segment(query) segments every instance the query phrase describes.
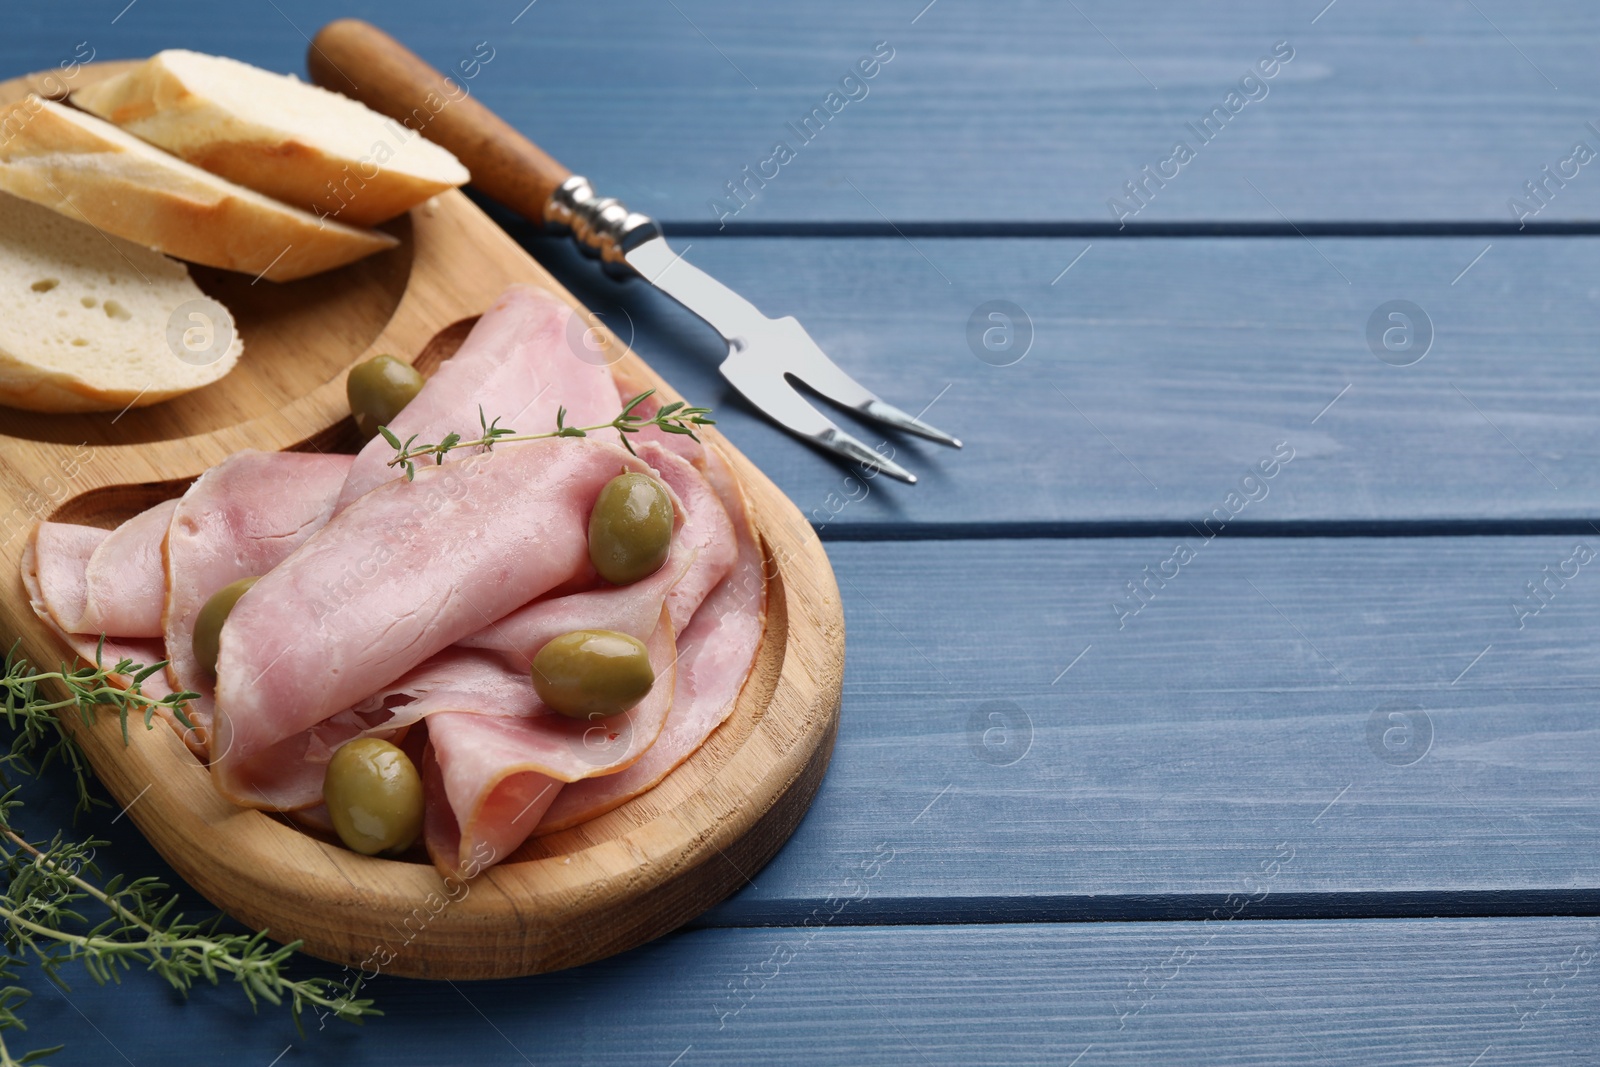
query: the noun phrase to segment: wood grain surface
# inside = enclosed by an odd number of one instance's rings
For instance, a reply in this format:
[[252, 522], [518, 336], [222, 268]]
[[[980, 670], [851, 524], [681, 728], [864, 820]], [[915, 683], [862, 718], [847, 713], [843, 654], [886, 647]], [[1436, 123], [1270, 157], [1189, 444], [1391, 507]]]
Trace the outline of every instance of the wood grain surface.
[[[1271, 484], [1271, 497], [1240, 512], [1232, 529], [1301, 526], [1332, 532], [1392, 524], [1533, 530], [1542, 521], [1581, 531], [1600, 508], [1600, 387], [1592, 370], [1600, 248], [1591, 238], [1277, 239], [889, 239], [692, 239], [685, 255], [772, 315], [793, 314], [840, 364], [877, 393], [963, 438], [959, 455], [844, 418], [873, 444], [886, 440], [925, 483], [915, 488], [847, 480], [831, 460], [802, 448], [750, 409], [716, 374], [717, 341], [702, 324], [645, 286], [610, 283], [554, 239], [530, 242], [560, 278], [684, 389], [718, 403], [721, 423], [816, 525], [824, 539], [1176, 531], [1212, 512], [1255, 464], [1286, 440], [1297, 456]], [[1374, 313], [1395, 299], [1421, 308], [1415, 330], [1432, 332], [1431, 348], [1416, 363], [1367, 339]], [[978, 359], [968, 332], [975, 312], [996, 299], [1017, 306], [1012, 351]]]
[[[807, 929], [704, 930], [680, 934], [582, 970], [515, 981], [455, 985], [383, 980], [376, 987], [391, 1013], [361, 1029], [329, 1026], [298, 1039], [286, 1020], [260, 1021], [228, 1039], [230, 1056], [262, 1065], [281, 1052], [331, 1063], [415, 1067], [461, 1060], [464, 1050], [481, 1063], [698, 1064], [1038, 1065], [1042, 1067], [1200, 1063], [1239, 1067], [1308, 1063], [1414, 1067], [1419, 1064], [1555, 1065], [1592, 1062], [1600, 1000], [1594, 981], [1600, 924], [1590, 919], [1548, 919], [1092, 924], [850, 928], [850, 904], [833, 923]], [[72, 1062], [157, 1062], [181, 1065], [214, 1063], [217, 1049], [117, 1023], [118, 1014], [167, 1011], [155, 984], [126, 982], [90, 1018], [112, 1041], [90, 1031], [74, 1037]], [[56, 1032], [85, 1029], [69, 1001], [45, 995], [29, 1011]], [[187, 1014], [219, 1009], [224, 998], [206, 989]], [[840, 884], [842, 898], [877, 891], [871, 880]]]
[[767, 873], [704, 920], [712, 924], [801, 923], [853, 864], [887, 839], [898, 853], [851, 922], [965, 922], [1207, 917], [1231, 895], [1272, 890], [1247, 916], [1595, 913], [1600, 909], [1600, 728], [1592, 712], [1600, 693], [1600, 584], [1586, 567], [1541, 605], [1524, 588], [1558, 570], [1577, 540], [1600, 552], [1600, 536], [1580, 537], [1187, 539], [1195, 556], [1117, 628], [1128, 582], [1159, 574], [1179, 539], [1003, 540], [830, 544], [851, 634], [838, 753], [809, 818]]
[[[465, 979], [527, 974], [586, 963], [672, 930], [738, 888], [775, 853], [799, 821], [826, 768], [836, 727], [844, 631], [837, 591], [821, 545], [794, 507], [714, 430], [707, 439], [728, 454], [763, 540], [769, 593], [768, 629], [736, 709], [711, 740], [652, 791], [603, 816], [528, 845], [478, 878], [461, 900], [429, 864], [358, 855], [325, 843], [263, 812], [236, 808], [215, 792], [207, 773], [170, 729], [133, 730], [127, 744], [114, 715], [73, 730], [106, 788], [184, 879], [234, 918], [337, 962], [409, 975]], [[511, 282], [528, 282], [573, 299], [457, 191], [411, 212], [409, 273], [398, 285], [383, 265], [319, 282], [327, 294], [356, 291], [348, 323], [334, 298], [318, 302], [314, 333], [302, 309], [292, 308], [287, 336], [254, 348], [255, 337], [271, 338], [285, 293], [227, 283], [221, 288], [240, 313], [248, 360], [298, 364], [305, 348], [320, 348], [284, 399], [244, 379], [231, 389], [201, 390], [149, 411], [102, 420], [107, 444], [30, 440], [31, 421], [8, 420], [0, 444], [0, 514], [15, 518], [0, 551], [8, 594], [0, 604], [0, 631], [20, 635], [31, 659], [50, 664], [68, 653], [30, 609], [21, 584], [19, 559], [34, 521], [48, 517], [111, 526], [239, 448], [321, 447], [348, 433], [342, 369], [382, 351], [410, 358], [428, 349], [437, 334], [485, 309]], [[679, 395], [610, 336], [619, 369], [673, 399]], [[393, 293], [397, 298], [375, 331], [373, 308]], [[0, 85], [0, 99], [19, 96], [24, 84]], [[111, 74], [112, 68], [84, 72], [84, 79]], [[76, 433], [58, 424], [50, 437]]]
[[[44, 6], [20, 10], [0, 45], [0, 70], [21, 71], [54, 67], [86, 39], [102, 58], [133, 57], [176, 46], [232, 54], [273, 69], [301, 74], [308, 37], [333, 17], [361, 17], [385, 27], [441, 71], [465, 74], [472, 93], [601, 191], [679, 228], [716, 231], [728, 184], [758, 171], [781, 139], [796, 153], [738, 214], [721, 219], [726, 226], [868, 227], [894, 237], [885, 221], [1029, 228], [1042, 223], [1116, 230], [1107, 202], [1185, 139], [1197, 153], [1128, 225], [1269, 226], [1293, 236], [1285, 221], [1355, 226], [1467, 225], [1517, 231], [1507, 201], [1567, 157], [1576, 139], [1600, 151], [1597, 107], [1600, 10], [1578, 0], [1523, 6], [1508, 0], [1337, 1], [1284, 4], [1273, 0], [1005, 2], [730, 4], [716, 0], [601, 7], [543, 2], [429, 4], [287, 0], [243, 5], [227, 21], [196, 18], [190, 4], [141, 4], [111, 25], [124, 3], [106, 0], [82, 23]], [[1295, 56], [1208, 144], [1190, 132], [1280, 40]], [[1593, 226], [1600, 209], [1600, 183], [1585, 165], [1529, 223]], [[893, 59], [842, 107], [826, 99], [880, 40], [894, 50]], [[841, 107], [809, 142], [789, 131], [817, 107]]]

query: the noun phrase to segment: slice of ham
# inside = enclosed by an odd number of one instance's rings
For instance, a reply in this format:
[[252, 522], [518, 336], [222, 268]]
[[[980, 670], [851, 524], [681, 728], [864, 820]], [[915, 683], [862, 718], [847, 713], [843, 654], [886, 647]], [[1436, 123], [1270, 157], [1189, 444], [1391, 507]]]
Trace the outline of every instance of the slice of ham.
[[213, 710], [212, 681], [193, 654], [194, 626], [199, 613], [211, 595], [240, 578], [263, 575], [283, 560], [330, 518], [336, 497], [351, 464], [350, 456], [245, 451], [236, 453], [200, 476], [180, 500], [171, 516], [165, 551], [168, 580], [163, 617], [169, 681], [174, 687], [201, 694], [187, 709], [196, 729], [186, 740], [198, 752], [204, 753]]
[[[283, 810], [303, 809], [319, 802], [326, 761], [337, 746], [359, 736], [386, 736], [438, 712], [455, 712], [525, 718], [546, 717], [528, 678], [532, 656], [548, 641], [571, 630], [598, 628], [617, 630], [646, 641], [655, 630], [665, 603], [673, 624], [686, 623], [710, 588], [721, 582], [732, 566], [736, 548], [734, 528], [716, 492], [696, 469], [655, 445], [643, 446], [640, 457], [653, 465], [680, 498], [682, 519], [667, 563], [657, 573], [626, 587], [605, 586], [534, 601], [442, 651], [340, 715], [274, 744], [269, 752], [251, 761], [234, 781], [234, 788], [247, 792], [259, 806]], [[562, 772], [573, 778], [601, 771], [593, 760]], [[552, 746], [569, 743], [557, 717]]]
[[40, 522], [29, 540], [29, 547], [34, 551], [33, 570], [39, 590], [39, 599], [53, 628], [65, 633], [77, 633], [87, 602], [87, 567], [95, 552], [111, 535], [111, 531], [92, 527], [52, 522]]
[[[556, 784], [608, 775], [647, 755], [659, 728], [636, 708], [619, 739], [543, 711], [504, 722], [482, 721], [495, 705], [494, 700], [465, 703], [460, 710], [477, 714], [437, 714], [429, 721], [433, 751], [449, 788], [439, 795], [456, 818], [436, 818], [429, 850], [443, 871], [459, 873], [485, 847], [502, 856], [525, 840], [556, 795]], [[696, 468], [659, 445], [647, 443], [638, 449], [681, 501], [684, 516], [667, 563], [657, 573], [628, 586], [603, 588], [531, 604], [464, 640], [448, 656], [467, 646], [496, 652], [521, 687], [532, 689], [526, 677], [532, 656], [552, 638], [576, 629], [611, 628], [643, 639], [664, 611], [673, 633], [692, 617], [710, 590], [725, 581], [738, 553], [736, 530], [716, 490]], [[664, 710], [683, 690], [674, 677], [670, 683], [659, 666], [652, 696]], [[441, 710], [432, 695], [399, 709], [398, 716], [412, 717]], [[463, 679], [456, 692], [472, 692], [476, 683]], [[627, 741], [619, 757], [603, 751]]]
[[244, 765], [234, 780], [234, 787], [249, 794], [258, 808], [295, 812], [321, 804], [325, 770], [334, 750], [356, 737], [371, 736], [392, 740], [434, 712], [468, 709], [479, 714], [528, 717], [541, 711], [529, 679], [509, 669], [495, 654], [455, 647], [442, 651], [364, 701], [274, 745]]
[[710, 592], [724, 580], [735, 564], [738, 552], [737, 532], [728, 510], [715, 489], [699, 469], [663, 445], [651, 441], [637, 446], [640, 456], [650, 463], [683, 504], [685, 521], [677, 536], [686, 549], [695, 552], [695, 563], [668, 594], [667, 603], [674, 631], [681, 633]]
[[[638, 757], [664, 724], [674, 686], [667, 684], [653, 690], [658, 703], [637, 710], [628, 724], [628, 744], [619, 747], [614, 741], [595, 749], [597, 738], [585, 725], [551, 714], [536, 695], [527, 668], [512, 666], [513, 657], [457, 645], [448, 647], [360, 704], [274, 745], [243, 768], [234, 785], [251, 796], [259, 808], [283, 811], [303, 810], [321, 803], [326, 764], [337, 747], [360, 736], [392, 738], [412, 725], [435, 716], [480, 716], [529, 721], [519, 754], [534, 746], [551, 754], [546, 769], [566, 781], [608, 772]], [[586, 593], [540, 603], [574, 602], [564, 614], [575, 622], [565, 629], [596, 627], [618, 630], [648, 641], [662, 619], [665, 587], [652, 596], [635, 595], [630, 603], [614, 597], [599, 601]], [[653, 667], [670, 674], [675, 651], [665, 644], [653, 648]], [[582, 616], [571, 612], [587, 602], [589, 610]], [[522, 757], [507, 750], [503, 755], [513, 762]], [[448, 722], [438, 729], [447, 736], [452, 728]], [[470, 724], [456, 732], [473, 734]]]
[[169, 520], [178, 503], [174, 498], [141, 513], [113, 531], [53, 522], [40, 523], [36, 532], [41, 592], [55, 625], [68, 633], [127, 637], [161, 637], [161, 608], [165, 595], [165, 574], [161, 552]]
[[[624, 714], [597, 721], [573, 720], [547, 711], [533, 698], [530, 715], [481, 714], [482, 702], [474, 698], [463, 711], [436, 710], [428, 720], [430, 746], [442, 780], [442, 796], [453, 819], [434, 815], [427, 848], [441, 872], [461, 874], [486, 845], [496, 856], [506, 856], [531, 834], [562, 783], [614, 774], [643, 757], [660, 733], [669, 714], [675, 690], [676, 641], [665, 609], [646, 643], [656, 675], [655, 685], [640, 704]], [[519, 673], [513, 675], [532, 694], [532, 685]]]
[[171, 518], [180, 501], [176, 498], [161, 502], [123, 523], [98, 547], [88, 562], [86, 572], [86, 601], [83, 615], [71, 629], [80, 633], [104, 633], [120, 637], [163, 637], [162, 610], [167, 589], [163, 550]]
[[[57, 598], [63, 597], [62, 584], [81, 583], [87, 563], [95, 547], [104, 542], [108, 532], [91, 528], [44, 522], [39, 524], [23, 548], [20, 577], [34, 613], [86, 664], [96, 664], [97, 653], [103, 666], [110, 667], [125, 659], [140, 667], [161, 662], [164, 657], [160, 641], [143, 638], [106, 638], [102, 648], [100, 635], [71, 633], [60, 624], [48, 601], [45, 587], [47, 582], [54, 586]], [[141, 683], [140, 692], [159, 700], [173, 692], [158, 671]], [[108, 678], [114, 686], [126, 689], [132, 684], [131, 674], [112, 674]], [[168, 712], [162, 711], [162, 718], [181, 734], [185, 730]], [[91, 530], [93, 535], [75, 532]]]
[[680, 638], [674, 707], [662, 732], [644, 756], [619, 773], [589, 779], [564, 787], [547, 808], [536, 832], [541, 835], [574, 826], [606, 812], [651, 789], [694, 752], [731, 713], [750, 672], [765, 628], [765, 562], [737, 480], [715, 449], [707, 449], [708, 474], [737, 529], [738, 557], [731, 573], [703, 603]]
[[[651, 633], [672, 588], [688, 575], [698, 558], [691, 548], [680, 553], [675, 549], [665, 565], [653, 575], [626, 587], [605, 586], [536, 601], [467, 637], [441, 656], [450, 657], [458, 650], [476, 650], [496, 657], [517, 674], [528, 674], [537, 651], [554, 638], [578, 629], [612, 629], [642, 638]], [[416, 692], [402, 687], [413, 677], [409, 675], [384, 695]], [[454, 661], [447, 661], [444, 668], [447, 678]], [[415, 673], [427, 671], [435, 662], [431, 661]]]
[[[509, 855], [521, 844], [523, 837], [512, 840], [492, 840], [489, 836], [482, 837], [473, 845], [463, 848], [461, 831], [445, 790], [443, 776], [431, 743], [423, 751], [420, 768], [424, 789], [424, 842], [430, 857], [443, 875], [470, 878]], [[500, 798], [510, 804], [522, 799], [522, 821], [536, 820], [553, 798], [561, 783], [534, 775], [526, 775], [516, 780], [516, 785], [501, 791]], [[499, 819], [499, 825], [514, 827], [520, 823], [514, 817]]]
[[441, 466], [419, 468], [414, 482], [391, 480], [352, 502], [239, 600], [221, 631], [211, 769], [219, 789], [238, 804], [260, 806], [246, 788], [250, 762], [280, 742], [361, 701], [439, 651], [588, 570], [587, 516], [601, 487], [620, 472], [645, 470], [645, 464], [617, 446], [594, 439], [548, 439], [506, 446]]
[[[571, 307], [543, 290], [522, 284], [508, 288], [479, 320], [456, 353], [433, 374], [419, 394], [395, 418], [389, 428], [402, 442], [415, 434], [419, 442], [436, 442], [452, 431], [471, 439], [480, 435], [480, 404], [485, 418], [525, 433], [553, 429], [558, 406], [568, 409], [567, 425], [592, 425], [611, 420], [619, 410], [609, 370], [575, 355], [572, 338], [581, 336], [582, 324]], [[388, 464], [395, 451], [380, 435], [366, 445], [357, 458], [338, 500], [340, 510], [373, 488], [402, 475]], [[446, 454], [446, 462], [471, 454], [465, 449]]]
[[533, 657], [549, 640], [576, 629], [595, 628], [616, 629], [642, 638], [651, 631], [664, 597], [675, 633], [685, 626], [711, 589], [723, 581], [733, 566], [738, 549], [735, 528], [715, 489], [696, 468], [659, 445], [647, 443], [638, 448], [639, 457], [649, 463], [678, 498], [683, 519], [674, 534], [669, 560], [656, 573], [628, 586], [608, 586], [530, 604], [459, 642], [461, 646], [498, 652], [515, 670], [528, 671]]

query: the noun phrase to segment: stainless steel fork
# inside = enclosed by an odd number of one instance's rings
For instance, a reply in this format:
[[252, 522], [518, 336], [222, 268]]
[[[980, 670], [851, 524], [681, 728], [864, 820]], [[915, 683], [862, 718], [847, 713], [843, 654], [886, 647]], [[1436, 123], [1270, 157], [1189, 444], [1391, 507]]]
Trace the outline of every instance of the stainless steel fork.
[[[452, 151], [468, 167], [475, 187], [525, 216], [569, 233], [582, 249], [615, 275], [639, 275], [708, 323], [727, 342], [728, 354], [720, 367], [722, 375], [759, 410], [792, 433], [841, 458], [915, 484], [916, 475], [836, 425], [794, 387], [793, 380], [864, 418], [958, 449], [961, 441], [878, 397], [839, 368], [793, 317], [774, 319], [670, 249], [657, 222], [611, 199], [597, 196], [587, 179], [573, 174], [402, 45], [369, 23], [342, 19], [325, 27], [312, 43], [307, 62], [315, 82], [353, 97], [401, 122], [419, 113], [430, 116], [422, 133]], [[426, 107], [428, 100], [448, 101], [439, 107]]]

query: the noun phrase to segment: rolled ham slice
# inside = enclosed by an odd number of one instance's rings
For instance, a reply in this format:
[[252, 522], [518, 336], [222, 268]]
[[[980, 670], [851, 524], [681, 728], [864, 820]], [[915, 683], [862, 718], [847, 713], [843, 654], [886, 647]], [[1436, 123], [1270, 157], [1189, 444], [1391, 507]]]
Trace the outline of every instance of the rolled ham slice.
[[40, 522], [27, 545], [33, 551], [32, 570], [39, 592], [39, 606], [44, 609], [44, 618], [57, 630], [64, 633], [77, 633], [85, 610], [87, 599], [87, 567], [94, 553], [111, 535], [111, 531], [72, 524]]
[[[699, 560], [695, 549], [675, 547], [667, 562], [657, 573], [626, 587], [605, 586], [536, 601], [458, 642], [454, 647], [396, 683], [385, 695], [417, 694], [417, 684], [441, 686], [435, 677], [451, 678], [457, 650], [476, 650], [497, 656], [506, 668], [525, 676], [531, 669], [533, 656], [552, 639], [578, 629], [611, 629], [644, 639], [652, 632], [673, 588], [687, 578]], [[403, 714], [415, 713], [408, 705]], [[446, 659], [442, 667], [436, 661]]]
[[442, 772], [431, 744], [423, 751], [421, 767], [425, 798], [424, 839], [430, 857], [443, 875], [459, 877], [471, 877], [508, 856], [526, 839], [526, 834], [517, 834], [517, 828], [524, 822], [536, 822], [553, 799], [561, 785], [553, 779], [533, 774], [515, 776], [495, 796], [508, 810], [487, 812], [489, 826], [504, 828], [504, 837], [488, 828], [474, 842], [463, 847], [463, 836], [445, 788]]
[[204, 756], [213, 709], [212, 680], [195, 659], [192, 646], [196, 618], [210, 596], [238, 579], [266, 574], [329, 520], [339, 490], [351, 465], [351, 456], [245, 451], [234, 454], [199, 477], [175, 506], [166, 540], [167, 586], [163, 616], [169, 680], [174, 687], [200, 694], [186, 712], [196, 728], [185, 738], [192, 748]]
[[348, 505], [238, 601], [221, 632], [211, 766], [218, 789], [239, 804], [262, 806], [246, 789], [250, 762], [275, 745], [362, 701], [439, 651], [590, 569], [587, 551], [587, 516], [603, 484], [621, 472], [646, 470], [644, 463], [617, 446], [594, 439], [550, 439], [509, 445], [441, 466], [419, 467], [414, 481], [389, 480]]
[[[429, 745], [442, 780], [442, 796], [454, 820], [434, 816], [427, 846], [436, 865], [445, 873], [463, 873], [485, 844], [502, 859], [531, 834], [561, 784], [618, 772], [643, 757], [657, 738], [669, 714], [675, 690], [676, 641], [665, 609], [646, 643], [656, 675], [655, 685], [645, 699], [628, 713], [597, 721], [573, 720], [547, 711], [533, 698], [531, 715], [482, 714], [482, 701], [474, 698], [465, 712], [437, 711], [428, 719]], [[519, 674], [514, 675], [532, 696], [532, 685]]]
[[[109, 532], [92, 528], [45, 522], [39, 525], [24, 546], [21, 562], [21, 576], [25, 592], [36, 615], [70, 647], [85, 664], [95, 664], [98, 651], [103, 665], [110, 667], [126, 658], [139, 667], [161, 662], [164, 657], [161, 641], [144, 638], [106, 638], [102, 649], [99, 635], [71, 633], [61, 625], [47, 600], [45, 585], [51, 583], [58, 599], [64, 595], [61, 585], [81, 585], [85, 568], [94, 548], [104, 541]], [[157, 699], [168, 696], [172, 691], [158, 671], [141, 683], [140, 692]], [[108, 677], [112, 684], [125, 689], [133, 682], [130, 675], [113, 674]], [[185, 730], [168, 712], [162, 711], [161, 716], [181, 734]], [[77, 533], [88, 530], [93, 534]]]
[[639, 457], [651, 465], [678, 498], [683, 520], [674, 534], [669, 559], [658, 572], [628, 586], [609, 586], [530, 604], [459, 642], [461, 646], [498, 652], [515, 670], [528, 671], [533, 656], [551, 639], [576, 629], [605, 628], [633, 634], [642, 640], [651, 631], [665, 599], [674, 631], [684, 627], [711, 589], [722, 582], [732, 568], [738, 551], [735, 529], [717, 493], [703, 475], [687, 462], [657, 444], [639, 446]]
[[[487, 849], [502, 857], [526, 839], [557, 794], [558, 784], [615, 774], [647, 754], [660, 729], [650, 712], [667, 709], [684, 689], [657, 664], [657, 682], [647, 703], [631, 712], [618, 737], [542, 711], [503, 722], [481, 721], [495, 701], [465, 702], [460, 711], [474, 714], [436, 714], [428, 721], [434, 756], [446, 787], [433, 803], [448, 803], [455, 820], [435, 818], [429, 840], [430, 853], [443, 871], [459, 873]], [[736, 561], [738, 546], [734, 525], [715, 489], [697, 469], [660, 445], [647, 443], [638, 449], [682, 502], [683, 517], [666, 564], [657, 573], [628, 586], [603, 588], [531, 604], [464, 640], [449, 655], [466, 646], [498, 653], [517, 684], [531, 691], [527, 675], [532, 656], [553, 638], [576, 629], [611, 628], [644, 639], [664, 611], [672, 633], [693, 616], [710, 590], [724, 581]], [[407, 718], [440, 710], [432, 695], [399, 710]], [[657, 627], [651, 659], [678, 655]], [[472, 692], [474, 682], [457, 686], [458, 692]]]
[[699, 748], [715, 728], [728, 718], [750, 673], [765, 627], [765, 562], [737, 480], [714, 448], [707, 450], [708, 473], [737, 530], [738, 557], [732, 571], [701, 606], [678, 641], [679, 654], [673, 708], [664, 728], [646, 754], [619, 773], [588, 779], [563, 787], [547, 807], [536, 832], [542, 835], [583, 823], [651, 789]]
[[[620, 410], [608, 368], [580, 359], [573, 349], [573, 337], [581, 338], [583, 326], [571, 307], [542, 289], [517, 284], [507, 289], [478, 321], [457, 352], [434, 373], [419, 394], [396, 417], [388, 429], [403, 441], [415, 434], [420, 442], [437, 442], [453, 431], [470, 440], [480, 433], [480, 404], [485, 418], [525, 433], [553, 429], [558, 407], [568, 408], [567, 425], [593, 425], [610, 420]], [[338, 500], [340, 510], [373, 488], [402, 475], [388, 464], [395, 452], [380, 435], [366, 445], [357, 458]], [[446, 463], [471, 454], [462, 450], [446, 454]]]
[[56, 626], [70, 633], [124, 637], [161, 637], [161, 610], [165, 595], [165, 574], [161, 551], [171, 514], [178, 504], [175, 498], [142, 512], [113, 531], [53, 522], [41, 523], [36, 532], [41, 593]]
[[83, 615], [72, 629], [81, 633], [106, 634], [129, 638], [159, 638], [163, 637], [162, 610], [167, 589], [163, 552], [170, 521], [180, 502], [176, 498], [164, 501], [128, 520], [111, 533], [89, 559], [86, 570], [86, 598]]
[[[253, 760], [233, 783], [263, 806], [294, 811], [320, 803], [323, 772], [334, 748], [358, 736], [387, 737], [436, 713], [464, 713], [541, 720], [536, 730], [556, 731], [549, 743], [558, 748], [569, 744], [567, 721], [549, 716], [538, 700], [528, 675], [533, 655], [554, 637], [578, 629], [609, 628], [647, 641], [657, 627], [665, 604], [674, 627], [687, 621], [708, 591], [727, 575], [736, 554], [735, 530], [716, 492], [699, 471], [657, 446], [645, 445], [640, 457], [653, 465], [679, 497], [682, 516], [667, 563], [653, 575], [627, 586], [602, 586], [562, 596], [551, 596], [528, 604], [435, 655], [342, 714], [275, 744], [268, 754]], [[566, 780], [614, 770], [619, 763], [589, 760], [550, 772]], [[648, 742], [643, 732], [630, 732], [641, 747]]]
[[641, 457], [646, 459], [681, 501], [686, 519], [677, 537], [685, 549], [695, 552], [695, 563], [668, 594], [667, 603], [674, 631], [682, 632], [711, 590], [724, 580], [734, 565], [738, 552], [737, 534], [727, 509], [705, 475], [690, 463], [661, 444], [648, 442], [636, 446]]

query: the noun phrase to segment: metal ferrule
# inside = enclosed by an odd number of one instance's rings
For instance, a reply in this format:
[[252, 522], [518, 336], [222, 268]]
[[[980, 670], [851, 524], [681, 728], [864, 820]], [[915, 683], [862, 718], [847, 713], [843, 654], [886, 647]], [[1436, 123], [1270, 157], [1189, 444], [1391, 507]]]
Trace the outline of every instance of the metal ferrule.
[[626, 253], [643, 241], [661, 234], [658, 224], [648, 216], [630, 211], [616, 198], [599, 198], [586, 177], [572, 175], [553, 192], [544, 212], [545, 222], [556, 232], [568, 232], [586, 255], [599, 259], [607, 272], [619, 276], [631, 275], [633, 271], [624, 258]]

